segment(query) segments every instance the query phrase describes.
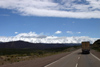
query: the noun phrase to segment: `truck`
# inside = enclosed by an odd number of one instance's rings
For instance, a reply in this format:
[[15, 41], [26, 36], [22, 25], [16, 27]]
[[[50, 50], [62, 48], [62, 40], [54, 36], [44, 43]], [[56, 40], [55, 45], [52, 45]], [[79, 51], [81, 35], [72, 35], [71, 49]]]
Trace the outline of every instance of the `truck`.
[[90, 51], [90, 42], [88, 41], [86, 42], [82, 42], [82, 53], [88, 53], [89, 55]]

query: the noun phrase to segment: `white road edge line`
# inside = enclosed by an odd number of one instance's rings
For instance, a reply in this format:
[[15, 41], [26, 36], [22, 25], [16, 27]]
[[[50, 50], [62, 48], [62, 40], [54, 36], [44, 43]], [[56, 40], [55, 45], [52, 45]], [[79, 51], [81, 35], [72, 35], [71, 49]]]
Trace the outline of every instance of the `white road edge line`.
[[100, 61], [100, 59], [94, 55], [95, 54], [89, 53], [98, 60]]
[[[59, 61], [60, 60], [66, 57], [71, 55], [71, 54], [75, 53], [76, 51], [73, 52], [43, 67], [47, 67]], [[78, 50], [77, 50], [78, 51]]]
[[[66, 56], [65, 56], [61, 58], [45, 66], [43, 67], [47, 67], [53, 64], [66, 57]], [[67, 56], [68, 56], [72, 54], [68, 54]]]
[[78, 63], [77, 63], [75, 67], [78, 67]]

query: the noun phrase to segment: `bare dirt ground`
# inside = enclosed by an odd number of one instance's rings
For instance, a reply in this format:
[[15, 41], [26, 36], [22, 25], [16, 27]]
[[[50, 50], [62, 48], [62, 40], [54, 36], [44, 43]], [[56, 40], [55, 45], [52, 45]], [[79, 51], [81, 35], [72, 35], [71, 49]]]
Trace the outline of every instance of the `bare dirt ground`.
[[12, 63], [12, 64], [1, 65], [0, 67], [43, 67], [48, 64], [61, 58], [64, 56], [68, 55], [68, 54], [72, 52], [66, 52], [64, 53], [58, 54], [46, 57], [38, 58], [31, 60], [24, 61]]

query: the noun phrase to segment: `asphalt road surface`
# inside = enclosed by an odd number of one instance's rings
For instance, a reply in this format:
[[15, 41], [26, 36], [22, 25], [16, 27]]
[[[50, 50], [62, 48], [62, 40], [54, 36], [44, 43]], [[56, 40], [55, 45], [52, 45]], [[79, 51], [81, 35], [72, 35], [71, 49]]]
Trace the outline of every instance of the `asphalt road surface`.
[[92, 53], [88, 54], [83, 54], [82, 55], [81, 50], [76, 50], [78, 51], [73, 52], [70, 54], [60, 59], [49, 64], [43, 67], [100, 67], [100, 59], [98, 58], [94, 55]]

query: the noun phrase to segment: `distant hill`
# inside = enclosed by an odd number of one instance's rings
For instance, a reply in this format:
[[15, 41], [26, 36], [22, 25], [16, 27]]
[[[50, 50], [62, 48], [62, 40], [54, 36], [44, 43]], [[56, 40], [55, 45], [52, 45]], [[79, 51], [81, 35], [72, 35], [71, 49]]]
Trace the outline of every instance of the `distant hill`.
[[54, 48], [65, 47], [77, 45], [81, 45], [79, 44], [54, 44], [40, 43], [31, 43], [23, 41], [12, 41], [10, 42], [0, 43], [0, 48], [11, 48], [16, 49], [14, 48], [19, 49], [25, 48], [28, 49], [45, 49]]
[[93, 43], [93, 47], [95, 47], [100, 48], [100, 39], [99, 39]]

